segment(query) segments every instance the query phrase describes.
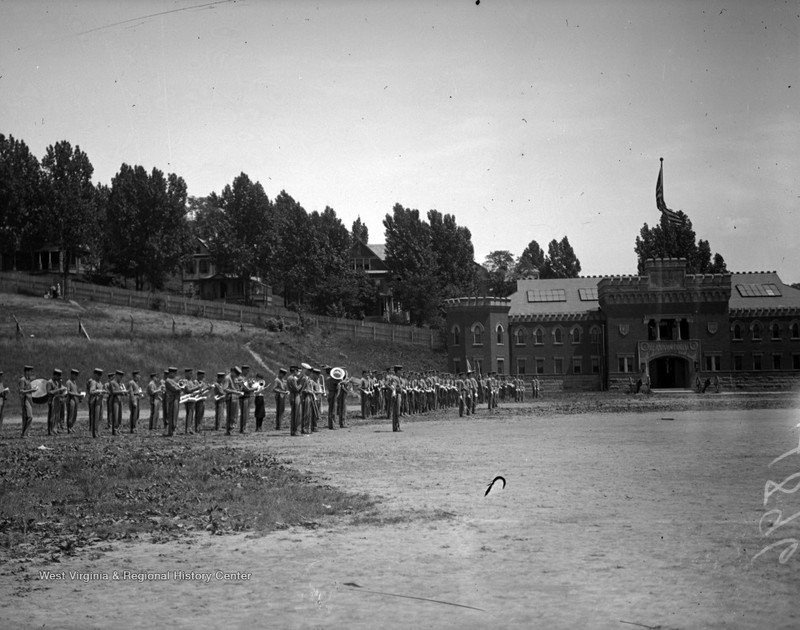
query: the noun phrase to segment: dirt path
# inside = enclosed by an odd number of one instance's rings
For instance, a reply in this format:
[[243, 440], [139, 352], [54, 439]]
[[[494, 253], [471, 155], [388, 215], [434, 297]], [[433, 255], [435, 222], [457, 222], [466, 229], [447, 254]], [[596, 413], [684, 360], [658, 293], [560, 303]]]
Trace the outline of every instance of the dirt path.
[[[519, 415], [404, 423], [404, 433], [393, 434], [388, 425], [369, 425], [300, 438], [268, 436], [265, 447], [330, 484], [384, 496], [380, 510], [361, 524], [339, 520], [317, 530], [292, 529], [260, 537], [203, 537], [181, 543], [116, 545], [99, 556], [91, 551], [46, 568], [67, 573], [65, 581], [41, 581], [36, 564], [20, 565], [16, 575], [0, 578], [0, 619], [3, 627], [147, 627], [166, 622], [172, 627], [419, 628], [459, 627], [636, 628], [630, 623], [665, 628], [798, 627], [795, 602], [800, 582], [800, 554], [781, 565], [777, 549], [749, 562], [765, 544], [800, 531], [795, 522], [767, 539], [759, 533], [765, 481], [782, 479], [800, 469], [800, 457], [794, 456], [769, 469], [770, 460], [798, 445], [796, 410], [763, 411], [584, 415], [541, 418]], [[124, 571], [170, 573], [167, 580], [112, 579]], [[800, 499], [786, 492], [781, 498], [784, 517], [800, 510]], [[487, 484], [499, 473], [508, 481], [506, 489], [483, 497]], [[175, 579], [174, 571], [212, 573], [209, 582]], [[70, 579], [69, 571], [104, 571], [110, 579]], [[217, 571], [250, 576], [220, 576]]]

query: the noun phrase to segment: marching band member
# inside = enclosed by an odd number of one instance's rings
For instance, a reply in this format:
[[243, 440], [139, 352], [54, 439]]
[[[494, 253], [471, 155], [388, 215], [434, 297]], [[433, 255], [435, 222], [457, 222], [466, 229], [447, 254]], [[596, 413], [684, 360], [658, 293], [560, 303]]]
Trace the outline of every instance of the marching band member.
[[225, 372], [217, 372], [217, 380], [212, 389], [214, 398], [215, 408], [215, 431], [219, 430], [221, 422], [223, 421], [225, 413], [225, 402], [226, 394], [224, 388]]
[[326, 388], [326, 396], [328, 407], [328, 426], [329, 430], [335, 430], [334, 418], [336, 413], [336, 404], [339, 382], [339, 380], [333, 377], [332, 374], [333, 367], [328, 366], [325, 368], [326, 372], [325, 384]]
[[193, 376], [193, 368], [185, 368], [184, 373], [184, 381], [181, 394], [190, 397], [185, 400], [185, 427], [184, 434], [194, 434], [194, 428], [193, 430], [195, 411], [196, 401], [194, 400], [193, 395], [198, 386]]
[[286, 379], [287, 371], [285, 368], [280, 368], [273, 384], [273, 389], [275, 398], [276, 420], [275, 430], [281, 430], [281, 424], [285, 410], [285, 403], [288, 392]]
[[121, 428], [122, 412], [122, 398], [127, 392], [121, 380], [125, 373], [121, 370], [116, 370], [114, 377], [110, 382], [109, 387], [110, 394], [111, 412], [112, 435], [117, 435]]
[[154, 430], [158, 424], [163, 401], [163, 394], [161, 384], [157, 378], [157, 373], [150, 373], [150, 379], [147, 386], [147, 393], [150, 404], [150, 409], [149, 430]]
[[111, 384], [115, 376], [114, 372], [107, 373], [107, 379], [105, 385], [104, 385], [106, 393], [105, 405], [105, 409], [107, 424], [107, 429], [112, 429], [112, 424], [111, 420], [112, 416], [111, 409], [112, 404], [111, 389]]
[[302, 411], [301, 390], [303, 382], [299, 366], [290, 366], [290, 374], [287, 380], [287, 386], [290, 402], [290, 432], [292, 436], [298, 435], [298, 431], [302, 422]]
[[302, 377], [302, 383], [300, 388], [301, 396], [301, 434], [311, 434], [312, 409], [315, 390], [312, 377], [312, 367], [306, 363], [300, 364], [304, 370]]
[[47, 430], [47, 435], [57, 435], [59, 431], [64, 429], [65, 401], [66, 388], [62, 383], [62, 371], [59, 369], [54, 369], [52, 378], [46, 382], [46, 388], [48, 403]]
[[[265, 405], [264, 388], [258, 387], [254, 393], [254, 415], [256, 422], [256, 432], [261, 432], [264, 419], [266, 414], [265, 409]], [[262, 379], [261, 373], [256, 373], [256, 381], [260, 382]]]
[[66, 391], [67, 399], [66, 418], [67, 432], [72, 433], [77, 417], [78, 406], [82, 396], [78, 389], [77, 380], [80, 371], [72, 367], [70, 371], [70, 377], [66, 383], [67, 393]]
[[248, 420], [249, 420], [251, 398], [256, 389], [252, 384], [249, 376], [250, 365], [242, 365], [239, 381], [239, 387], [242, 394], [240, 404], [240, 433], [245, 433]]
[[23, 375], [20, 379], [18, 385], [18, 390], [20, 397], [22, 416], [22, 438], [25, 438], [33, 419], [32, 408], [32, 394], [35, 390], [31, 384], [33, 367], [27, 364], [23, 369]]
[[128, 385], [129, 426], [131, 433], [135, 433], [139, 417], [140, 408], [139, 401], [143, 394], [142, 388], [139, 384], [139, 370], [133, 370], [131, 379]]
[[201, 370], [196, 370], [197, 378], [195, 381], [197, 388], [195, 393], [196, 403], [195, 401], [194, 424], [194, 429], [196, 433], [201, 433], [204, 417], [206, 397], [209, 389], [209, 385], [205, 380], [205, 371]]
[[103, 403], [105, 388], [102, 382], [102, 369], [95, 368], [92, 376], [87, 383], [87, 394], [89, 398], [89, 421], [92, 437], [97, 438], [100, 425], [102, 421]]
[[239, 401], [242, 394], [238, 384], [240, 376], [242, 372], [239, 367], [233, 366], [224, 381], [223, 388], [226, 394], [227, 415], [226, 420], [226, 435], [230, 435], [239, 417]]
[[166, 378], [164, 380], [164, 418], [167, 423], [165, 436], [173, 436], [177, 422], [179, 410], [179, 399], [182, 388], [176, 378], [177, 374], [177, 368], [170, 366], [168, 369]]

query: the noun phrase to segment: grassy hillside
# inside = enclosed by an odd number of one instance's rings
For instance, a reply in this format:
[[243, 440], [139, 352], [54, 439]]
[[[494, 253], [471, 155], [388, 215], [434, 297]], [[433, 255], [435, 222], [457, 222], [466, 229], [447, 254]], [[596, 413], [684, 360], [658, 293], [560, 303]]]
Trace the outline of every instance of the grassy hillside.
[[[205, 370], [210, 380], [216, 373], [244, 363], [268, 377], [280, 367], [303, 361], [318, 365], [324, 363], [345, 367], [353, 375], [360, 375], [362, 369], [382, 369], [400, 362], [408, 369], [445, 369], [446, 354], [418, 346], [399, 345], [389, 346], [363, 340], [354, 341], [345, 335], [332, 335], [316, 328], [301, 334], [290, 332], [274, 332], [230, 322], [171, 315], [158, 312], [100, 305], [93, 303], [73, 303], [0, 293], [0, 370], [5, 371], [4, 384], [11, 389], [5, 413], [13, 417], [19, 415], [19, 403], [15, 391], [24, 364], [34, 365], [34, 377], [49, 377], [55, 367], [66, 373], [73, 367], [81, 370], [80, 381], [82, 388], [95, 366], [107, 372], [122, 368], [128, 375], [134, 369], [139, 369], [144, 380], [153, 371], [160, 372], [169, 365]], [[78, 333], [79, 320], [90, 336], [90, 341]], [[263, 358], [266, 368], [259, 365], [247, 347]], [[16, 325], [12, 315], [19, 321], [24, 336], [16, 336]]]

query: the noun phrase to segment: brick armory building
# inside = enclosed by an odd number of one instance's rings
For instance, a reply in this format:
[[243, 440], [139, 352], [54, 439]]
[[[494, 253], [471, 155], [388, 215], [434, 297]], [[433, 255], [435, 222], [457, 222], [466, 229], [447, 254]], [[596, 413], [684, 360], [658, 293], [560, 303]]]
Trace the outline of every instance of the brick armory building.
[[548, 389], [598, 390], [627, 388], [631, 382], [649, 376], [653, 388], [685, 389], [718, 375], [726, 388], [788, 388], [800, 382], [800, 291], [783, 283], [775, 272], [708, 274], [686, 274], [686, 260], [671, 258], [646, 261], [644, 276], [585, 277], [566, 279], [525, 279], [517, 281], [517, 291], [508, 298], [472, 297], [446, 301], [449, 366], [454, 373], [466, 369], [467, 363], [477, 371], [538, 376]]

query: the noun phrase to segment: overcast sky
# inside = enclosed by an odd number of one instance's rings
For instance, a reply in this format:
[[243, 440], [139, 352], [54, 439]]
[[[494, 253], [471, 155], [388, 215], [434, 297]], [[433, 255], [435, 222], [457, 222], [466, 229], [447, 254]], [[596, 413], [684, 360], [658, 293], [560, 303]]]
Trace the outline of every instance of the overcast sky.
[[654, 192], [660, 157], [664, 157], [665, 197], [668, 207], [688, 213], [697, 234], [723, 255], [731, 271], [777, 270], [785, 282], [799, 282], [800, 128], [800, 1], [512, 1], [490, 0], [411, 1], [321, 0], [317, 2], [250, 0], [211, 3], [188, 0], [64, 1], [0, 0], [0, 132], [23, 140], [40, 159], [48, 145], [64, 139], [81, 146], [95, 166], [95, 181], [109, 183], [123, 162], [176, 173], [186, 180], [191, 196], [219, 191], [242, 171], [262, 183], [271, 199], [284, 189], [311, 212], [331, 205], [349, 228], [359, 214], [370, 230], [370, 242], [384, 242], [382, 219], [394, 204], [451, 214], [471, 230], [478, 262], [494, 249], [508, 249], [517, 256], [533, 238], [546, 250], [548, 241], [567, 235], [587, 275], [636, 273], [635, 238], [643, 225], [659, 221]]

